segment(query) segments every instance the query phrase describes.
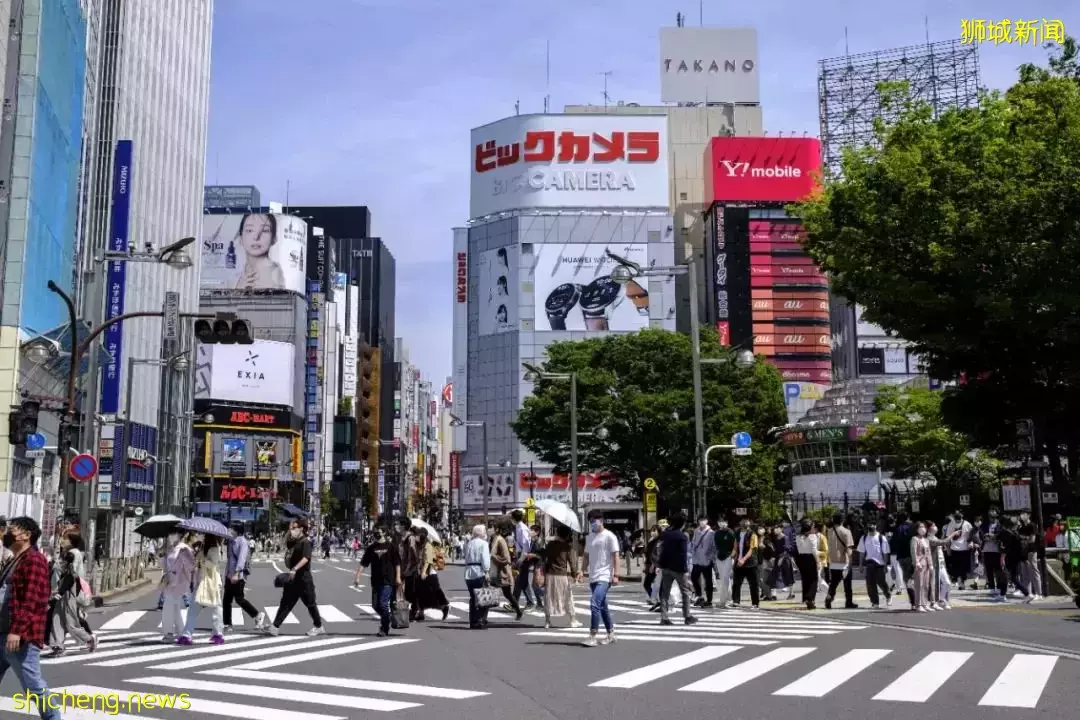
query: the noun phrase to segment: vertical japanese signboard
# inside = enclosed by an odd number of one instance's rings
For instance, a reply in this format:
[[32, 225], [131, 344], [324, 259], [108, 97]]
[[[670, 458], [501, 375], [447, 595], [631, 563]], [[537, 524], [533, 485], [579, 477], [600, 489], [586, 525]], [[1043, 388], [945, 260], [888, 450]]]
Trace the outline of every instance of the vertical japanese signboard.
[[[131, 176], [133, 153], [133, 141], [120, 139], [117, 143], [114, 159], [112, 186], [112, 203], [108, 249], [112, 252], [127, 253], [129, 249], [129, 231]], [[110, 358], [102, 374], [100, 411], [104, 414], [115, 414], [119, 412], [120, 401], [123, 335], [122, 323], [116, 323], [104, 330], [104, 345]], [[106, 321], [124, 314], [126, 283], [126, 263], [115, 261], [108, 263], [105, 317]]]

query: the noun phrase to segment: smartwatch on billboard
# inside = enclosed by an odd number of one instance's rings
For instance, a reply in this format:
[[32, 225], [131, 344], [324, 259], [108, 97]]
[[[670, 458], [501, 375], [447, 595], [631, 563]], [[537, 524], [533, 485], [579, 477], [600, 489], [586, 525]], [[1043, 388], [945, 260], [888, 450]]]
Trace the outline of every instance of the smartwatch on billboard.
[[612, 306], [618, 298], [622, 287], [608, 276], [603, 276], [594, 280], [582, 290], [580, 302], [586, 330], [594, 330], [605, 331], [609, 329], [609, 313]]
[[545, 302], [545, 309], [549, 322], [550, 330], [555, 331], [566, 331], [566, 319], [570, 311], [578, 302], [581, 296], [581, 287], [573, 283], [564, 283], [553, 289], [549, 294]]

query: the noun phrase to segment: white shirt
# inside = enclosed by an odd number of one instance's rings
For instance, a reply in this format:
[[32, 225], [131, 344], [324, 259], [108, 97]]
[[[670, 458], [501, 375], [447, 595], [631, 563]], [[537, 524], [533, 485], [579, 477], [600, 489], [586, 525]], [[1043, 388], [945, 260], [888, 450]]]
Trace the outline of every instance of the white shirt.
[[945, 528], [945, 536], [949, 537], [958, 530], [962, 532], [957, 538], [952, 540], [950, 548], [954, 551], [969, 551], [969, 545], [970, 535], [972, 531], [972, 526], [968, 521], [964, 520], [959, 524], [954, 521], [950, 521]]
[[885, 555], [888, 551], [888, 544], [886, 538], [879, 533], [865, 535], [860, 541], [857, 550], [865, 560], [874, 562], [881, 566], [885, 566]]
[[816, 555], [820, 549], [819, 537], [817, 533], [811, 533], [807, 535], [799, 534], [796, 537], [796, 546], [798, 554], [812, 554]]
[[613, 533], [606, 529], [602, 529], [599, 533], [590, 533], [587, 537], [585, 550], [589, 559], [589, 582], [612, 582], [614, 570], [613, 563], [613, 555], [619, 551], [619, 542]]

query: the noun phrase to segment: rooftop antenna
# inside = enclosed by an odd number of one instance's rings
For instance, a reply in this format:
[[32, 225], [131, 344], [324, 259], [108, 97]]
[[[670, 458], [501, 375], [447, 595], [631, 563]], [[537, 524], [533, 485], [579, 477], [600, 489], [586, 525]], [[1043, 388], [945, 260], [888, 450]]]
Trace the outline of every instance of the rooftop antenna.
[[285, 210], [287, 214], [290, 204], [289, 206], [290, 187], [290, 180], [286, 179], [285, 198]]
[[603, 91], [604, 105], [605, 109], [608, 107], [610, 99], [608, 92], [608, 78], [614, 73], [611, 71], [603, 71], [600, 73], [603, 77]]
[[550, 39], [546, 43], [545, 68], [545, 90], [544, 105], [543, 110], [546, 115], [550, 109]]
[[703, 22], [703, 12], [704, 0], [699, 0], [699, 25], [703, 27], [704, 23]]
[[677, 12], [676, 19], [677, 27], [684, 27], [684, 17], [681, 12]]
[[520, 100], [516, 100], [515, 103], [515, 115], [520, 115]]

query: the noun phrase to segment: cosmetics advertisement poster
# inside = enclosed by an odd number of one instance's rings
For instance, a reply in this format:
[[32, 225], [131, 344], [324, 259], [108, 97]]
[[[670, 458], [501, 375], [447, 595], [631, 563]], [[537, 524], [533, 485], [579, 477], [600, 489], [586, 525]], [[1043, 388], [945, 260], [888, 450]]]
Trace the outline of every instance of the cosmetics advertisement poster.
[[518, 249], [515, 245], [478, 253], [477, 279], [478, 303], [478, 324], [479, 334], [483, 336], [513, 331], [517, 329], [518, 313]]
[[643, 268], [648, 267], [648, 243], [634, 244], [557, 244], [535, 245], [537, 256], [534, 268], [535, 307], [535, 330], [540, 331], [610, 331], [631, 332], [649, 327], [649, 304], [648, 283], [643, 277], [623, 285], [614, 281], [610, 275], [617, 264], [606, 254], [607, 250]]

